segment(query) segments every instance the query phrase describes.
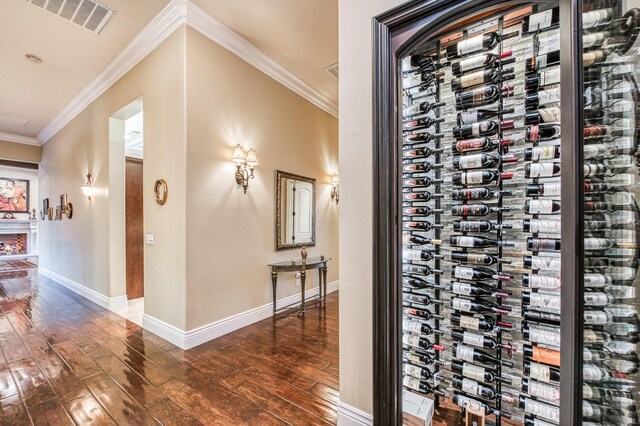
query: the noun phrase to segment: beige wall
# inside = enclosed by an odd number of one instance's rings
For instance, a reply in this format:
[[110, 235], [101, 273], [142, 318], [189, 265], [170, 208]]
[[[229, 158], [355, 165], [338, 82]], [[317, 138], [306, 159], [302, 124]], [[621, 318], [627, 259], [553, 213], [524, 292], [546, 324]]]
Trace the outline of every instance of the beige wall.
[[41, 159], [42, 147], [33, 145], [22, 144], [9, 142], [0, 140], [0, 159], [33, 163], [39, 163]]
[[[121, 277], [116, 279], [108, 266], [114, 262], [124, 268], [124, 250], [109, 250], [110, 238], [121, 245], [124, 229], [124, 190], [122, 177], [113, 179], [116, 173], [122, 173], [122, 167], [110, 167], [109, 155], [121, 151], [124, 164], [123, 147], [109, 148], [109, 117], [137, 98], [143, 97], [145, 118], [144, 126], [145, 144], [144, 195], [145, 231], [156, 235], [156, 245], [145, 247], [145, 312], [182, 329], [185, 325], [186, 235], [186, 204], [185, 93], [185, 78], [184, 63], [186, 28], [182, 27], [88, 107], [44, 145], [40, 169], [41, 197], [55, 198], [66, 191], [75, 209], [73, 219], [42, 223], [41, 238], [41, 266], [109, 297], [125, 295], [125, 285]], [[161, 207], [154, 202], [151, 188], [157, 178], [163, 178], [169, 183], [170, 195], [166, 205]], [[80, 188], [88, 171], [94, 175], [96, 189], [91, 201], [82, 195]]]
[[[299, 250], [274, 252], [275, 169], [315, 178], [317, 191], [317, 246], [309, 249], [310, 255], [324, 254], [333, 258], [329, 265], [328, 282], [338, 280], [338, 207], [330, 201], [330, 174], [337, 172], [338, 160], [337, 120], [274, 80], [192, 29], [187, 30], [187, 271], [188, 275], [187, 298], [187, 329], [191, 329], [271, 302], [271, 280], [267, 264], [299, 257]], [[255, 148], [260, 163], [246, 195], [234, 180], [235, 166], [229, 161], [236, 143]], [[293, 274], [281, 274], [279, 280], [278, 299], [298, 293]], [[313, 286], [317, 285], [317, 275], [313, 273]]]
[[341, 402], [372, 414], [372, 267], [372, 71], [371, 37], [372, 17], [402, 3], [397, 0], [340, 0], [339, 4], [340, 122], [339, 136], [340, 142], [340, 230], [341, 285], [340, 290], [340, 398]]

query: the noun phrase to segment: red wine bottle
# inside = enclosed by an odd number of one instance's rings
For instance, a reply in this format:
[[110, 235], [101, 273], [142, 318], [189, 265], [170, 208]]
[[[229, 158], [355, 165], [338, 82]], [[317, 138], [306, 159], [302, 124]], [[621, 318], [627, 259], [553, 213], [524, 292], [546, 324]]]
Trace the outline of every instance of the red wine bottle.
[[506, 241], [499, 241], [483, 237], [476, 236], [450, 235], [449, 242], [451, 247], [477, 248], [481, 248], [503, 246], [513, 246], [514, 243]]
[[501, 397], [491, 386], [485, 385], [473, 380], [454, 375], [452, 378], [452, 387], [461, 390], [470, 395], [492, 400]]
[[536, 215], [558, 214], [561, 210], [561, 206], [558, 201], [537, 199], [538, 200], [529, 200], [525, 201], [525, 206], [524, 210], [526, 214]]
[[498, 190], [494, 190], [484, 187], [471, 187], [473, 188], [452, 189], [450, 192], [451, 198], [455, 200], [485, 200], [495, 198], [499, 198], [503, 196], [511, 195], [510, 191], [503, 190], [503, 191]]
[[500, 146], [506, 147], [513, 146], [514, 142], [510, 139], [506, 138], [496, 140], [492, 140], [487, 137], [480, 137], [480, 138], [461, 140], [456, 141], [452, 145], [452, 153], [463, 153], [479, 151], [492, 151], [496, 149]]
[[546, 162], [540, 163], [530, 163], [525, 166], [525, 178], [545, 178], [559, 176], [561, 171], [560, 168], [560, 163]]
[[500, 364], [507, 367], [513, 367], [514, 363], [508, 360], [501, 360], [493, 356], [482, 350], [454, 342], [452, 352], [456, 358], [468, 362], [479, 362], [485, 364], [492, 364], [496, 365]]
[[533, 343], [540, 343], [546, 345], [544, 346], [560, 347], [560, 329], [557, 327], [534, 325], [536, 324], [531, 324], [522, 327], [522, 331], [523, 339]]
[[561, 120], [561, 112], [560, 107], [550, 107], [537, 110], [525, 112], [525, 124], [529, 125], [533, 124], [546, 123], [559, 123]]
[[551, 160], [560, 158], [560, 153], [561, 149], [560, 145], [548, 145], [544, 146], [538, 146], [524, 149], [524, 157], [525, 161], [530, 161]]
[[508, 280], [513, 278], [512, 275], [495, 271], [487, 267], [479, 266], [473, 267], [469, 266], [455, 265], [452, 271], [452, 276], [453, 278], [469, 280]]
[[523, 33], [533, 33], [544, 30], [548, 30], [557, 27], [560, 21], [559, 7], [554, 8], [532, 14], [525, 17], [522, 24], [522, 29]]
[[558, 272], [561, 268], [561, 263], [559, 257], [553, 257], [531, 256], [523, 256], [523, 264], [524, 268], [536, 270], [540, 270], [553, 271]]
[[481, 331], [491, 331], [495, 328], [495, 323], [494, 319], [490, 317], [478, 316], [471, 316], [465, 315], [458, 313], [453, 313], [449, 316], [451, 324], [461, 327], [474, 330]]
[[434, 179], [427, 177], [422, 177], [418, 178], [403, 179], [403, 187], [429, 187], [436, 184], [443, 182], [443, 179]]
[[430, 282], [419, 277], [408, 275], [410, 276], [403, 276], [403, 285], [416, 289], [435, 288], [439, 287], [434, 283]]
[[410, 261], [430, 261], [430, 260], [443, 258], [442, 255], [435, 254], [430, 251], [426, 250], [406, 249], [403, 252], [403, 258]]
[[532, 379], [540, 381], [544, 383], [550, 383], [552, 382], [559, 383], [560, 379], [560, 372], [559, 368], [554, 367], [547, 365], [525, 360], [523, 363], [523, 370], [524, 374]]
[[561, 281], [559, 276], [546, 275], [530, 274], [523, 274], [522, 281], [523, 287], [531, 288], [535, 288], [556, 291], [560, 290], [561, 286]]
[[502, 87], [493, 84], [462, 92], [455, 93], [456, 109], [461, 110], [489, 105], [497, 101], [501, 97], [501, 93], [503, 97], [509, 96], [513, 93], [514, 87], [509, 85]]
[[500, 172], [496, 170], [479, 170], [477, 171], [467, 171], [459, 173], [452, 173], [452, 183], [455, 185], [472, 185], [485, 184], [497, 181], [500, 179], [509, 179], [513, 177], [513, 172]]
[[561, 296], [549, 293], [527, 292], [523, 291], [521, 294], [523, 307], [525, 307], [536, 310], [542, 309], [545, 310], [549, 310], [553, 312], [560, 312], [560, 297]]
[[440, 331], [435, 329], [429, 324], [420, 320], [414, 319], [403, 318], [403, 330], [420, 334], [431, 335], [436, 333], [440, 333]]
[[449, 62], [441, 60], [438, 56], [425, 54], [414, 54], [403, 58], [402, 63], [403, 74], [410, 74], [416, 72], [430, 71], [434, 72], [450, 64]]
[[452, 297], [450, 301], [450, 308], [463, 312], [470, 313], [482, 313], [491, 312], [499, 314], [508, 314], [511, 310], [508, 306], [488, 305], [489, 301], [483, 300], [482, 302], [461, 298], [456, 297]]
[[442, 72], [436, 72], [424, 71], [426, 72], [415, 73], [409, 76], [403, 78], [402, 84], [403, 90], [411, 89], [412, 88], [431, 85], [433, 83], [440, 83], [440, 78], [445, 74]]
[[[420, 318], [424, 320], [437, 319], [443, 319], [443, 316], [433, 314], [432, 312], [427, 309], [418, 309], [410, 307], [404, 307], [404, 314]], [[441, 350], [436, 347], [433, 348], [436, 350]]]
[[556, 65], [560, 64], [560, 51], [554, 51], [532, 57], [531, 57], [526, 60], [526, 71], [530, 73], [538, 71], [549, 66]]
[[483, 53], [463, 59], [457, 62], [451, 64], [451, 68], [453, 76], [459, 76], [466, 72], [481, 68], [491, 68], [503, 65], [505, 61], [501, 61], [502, 59], [510, 57], [512, 54], [512, 50], [505, 50], [504, 52], [497, 54], [490, 52]]
[[424, 191], [422, 192], [417, 192], [403, 193], [403, 200], [408, 201], [417, 201], [424, 202], [443, 197], [443, 194], [434, 194], [428, 191]]
[[535, 142], [551, 140], [555, 139], [560, 138], [561, 134], [561, 130], [560, 125], [554, 124], [546, 124], [542, 125], [537, 125], [529, 126], [526, 130], [525, 137], [527, 142]]
[[524, 393], [528, 394], [533, 397], [559, 405], [560, 399], [560, 392], [559, 387], [537, 381], [534, 381], [527, 378], [523, 378], [522, 381], [521, 388]]
[[532, 414], [539, 418], [551, 421], [555, 424], [559, 424], [560, 420], [560, 410], [558, 406], [543, 403], [533, 399], [520, 395], [519, 398], [519, 408], [525, 412], [525, 413]]
[[444, 164], [437, 164], [429, 162], [421, 161], [414, 161], [417, 160], [421, 160], [425, 157], [421, 157], [423, 152], [416, 150], [403, 151], [405, 158], [403, 161], [403, 165], [415, 165], [415, 167], [407, 167], [406, 170], [408, 172], [420, 172], [425, 173], [434, 170], [442, 168]]
[[443, 209], [434, 209], [430, 207], [426, 206], [419, 207], [407, 207], [403, 208], [403, 214], [411, 216], [429, 216], [437, 214], [443, 213]]
[[431, 370], [413, 365], [412, 364], [404, 363], [403, 367], [403, 371], [405, 375], [413, 377], [422, 380], [429, 380], [433, 378], [433, 373]]
[[557, 252], [561, 250], [561, 240], [553, 238], [537, 238], [527, 237], [527, 250], [531, 251], [546, 252]]
[[439, 365], [445, 364], [438, 360], [431, 354], [424, 352], [419, 352], [403, 351], [403, 355], [405, 356], [408, 361], [417, 364], [430, 365], [434, 364]]
[[483, 253], [471, 253], [459, 251], [452, 251], [450, 254], [450, 260], [463, 263], [475, 265], [483, 265], [488, 266], [493, 265], [499, 263], [510, 263], [510, 261], [506, 259], [501, 259], [495, 256], [489, 254]]
[[[439, 107], [444, 105], [444, 103], [435, 103], [423, 102], [419, 102], [411, 105], [403, 109], [403, 118], [407, 119], [413, 116], [424, 114]], [[438, 120], [443, 120], [441, 119], [435, 119]]]
[[462, 375], [462, 376], [487, 383], [496, 382], [504, 383], [509, 385], [512, 383], [511, 379], [500, 377], [494, 370], [468, 363], [457, 361], [452, 361], [450, 364], [450, 369], [454, 372]]
[[489, 232], [496, 229], [512, 229], [512, 225], [507, 223], [496, 223], [486, 220], [476, 220], [472, 221], [464, 220], [457, 220], [453, 222], [453, 227], [454, 231], [459, 232]]
[[434, 275], [432, 274], [438, 275], [443, 273], [443, 271], [439, 269], [435, 269], [430, 266], [426, 265], [404, 264], [403, 263], [402, 268], [404, 273], [418, 274], [425, 276]]
[[519, 35], [519, 32], [515, 32], [501, 35], [495, 32], [489, 32], [477, 35], [447, 47], [446, 52], [446, 58], [455, 58], [484, 50], [489, 50], [497, 46], [500, 41]]
[[528, 219], [527, 219], [523, 219], [523, 232], [539, 233], [550, 234], [560, 234], [561, 230], [561, 221], [555, 220]]
[[525, 321], [533, 322], [538, 323], [543, 323], [555, 325], [559, 325], [561, 318], [560, 314], [551, 313], [538, 311], [527, 310], [523, 310], [522, 314]]
[[428, 117], [424, 117], [403, 122], [403, 131], [407, 132], [408, 131], [414, 131], [428, 128], [432, 127], [436, 124], [445, 120], [442, 118], [435, 118], [426, 116]]
[[403, 333], [403, 344], [405, 345], [423, 349], [428, 350], [432, 349], [435, 344], [425, 337], [421, 337], [417, 335], [409, 333]]
[[445, 394], [437, 388], [422, 380], [420, 380], [410, 376], [404, 376], [403, 381], [403, 386], [414, 391], [424, 394], [434, 394], [444, 396]]
[[496, 339], [488, 337], [481, 333], [478, 333], [467, 331], [454, 330], [451, 331], [451, 339], [457, 342], [461, 342], [467, 345], [494, 350], [499, 349], [503, 347], [507, 348], [511, 348], [511, 345], [507, 344], [502, 344], [498, 343]]
[[535, 74], [530, 75], [525, 78], [525, 87], [528, 92], [532, 92], [537, 91], [539, 87], [542, 87], [561, 83], [560, 82], [560, 66], [555, 66], [557, 67], [548, 68], [539, 72]]
[[491, 118], [496, 117], [501, 118], [503, 115], [515, 113], [513, 107], [508, 109], [496, 110], [480, 109], [468, 111], [463, 111], [458, 113], [457, 118], [458, 125], [469, 124], [476, 123], [481, 121], [485, 121]]
[[434, 134], [427, 132], [421, 132], [417, 133], [410, 133], [404, 134], [403, 140], [403, 144], [408, 145], [414, 145], [423, 143], [434, 142], [443, 137], [445, 135], [441, 133]]
[[496, 134], [501, 130], [514, 129], [514, 120], [508, 120], [500, 122], [489, 120], [479, 122], [454, 127], [452, 131], [453, 132], [453, 136], [459, 139], [464, 139], [482, 136], [491, 136]]
[[527, 95], [525, 98], [525, 108], [528, 110], [536, 109], [552, 104], [560, 102], [560, 88], [548, 88], [550, 89], [541, 90], [535, 93]]
[[454, 156], [452, 162], [453, 168], [465, 170], [470, 169], [487, 168], [496, 167], [501, 164], [506, 163], [513, 163], [517, 162], [517, 157], [508, 155], [498, 156], [482, 153], [476, 153], [478, 154], [473, 154], [458, 156]]
[[461, 205], [456, 205], [452, 206], [451, 211], [452, 214], [458, 216], [485, 216], [493, 212], [505, 211], [509, 211], [509, 207], [490, 207], [485, 204], [463, 204]]
[[552, 196], [561, 196], [561, 187], [560, 182], [549, 182], [551, 183], [537, 184], [527, 185], [525, 189], [525, 193], [527, 197]]
[[513, 74], [514, 70], [513, 68], [507, 68], [500, 70], [489, 68], [489, 69], [477, 71], [451, 79], [451, 91], [459, 91], [480, 85], [503, 82], [514, 78]]
[[413, 304], [418, 304], [426, 306], [433, 305], [441, 304], [442, 302], [441, 300], [435, 299], [430, 296], [426, 294], [419, 294], [404, 292], [403, 295], [403, 300]]
[[474, 284], [456, 281], [451, 283], [449, 289], [453, 294], [460, 295], [478, 297], [485, 297], [489, 296], [494, 297], [506, 297], [510, 296], [510, 292], [506, 291], [498, 291], [494, 288], [489, 287], [478, 284]]

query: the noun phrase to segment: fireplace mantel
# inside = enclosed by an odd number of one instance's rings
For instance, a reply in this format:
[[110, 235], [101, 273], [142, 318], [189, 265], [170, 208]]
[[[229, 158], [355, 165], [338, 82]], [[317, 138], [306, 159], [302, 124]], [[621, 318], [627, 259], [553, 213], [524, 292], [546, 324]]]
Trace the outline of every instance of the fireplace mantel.
[[0, 242], [7, 238], [8, 235], [26, 234], [26, 249], [25, 253], [8, 255], [4, 254], [0, 254], [0, 260], [16, 259], [34, 257], [38, 255], [38, 246], [37, 242], [38, 224], [38, 220], [7, 219], [0, 219]]

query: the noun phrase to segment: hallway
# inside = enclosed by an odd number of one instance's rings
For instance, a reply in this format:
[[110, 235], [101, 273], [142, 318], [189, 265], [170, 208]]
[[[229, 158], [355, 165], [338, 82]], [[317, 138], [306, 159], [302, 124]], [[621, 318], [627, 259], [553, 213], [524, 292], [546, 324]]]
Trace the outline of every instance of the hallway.
[[193, 425], [197, 424], [306, 425], [335, 424], [338, 398], [338, 292], [330, 294], [326, 311], [311, 309], [304, 320], [291, 316], [276, 321], [265, 320], [187, 351], [182, 350], [112, 312], [98, 306], [37, 273], [36, 269], [0, 273], [0, 424], [15, 425], [160, 424]]

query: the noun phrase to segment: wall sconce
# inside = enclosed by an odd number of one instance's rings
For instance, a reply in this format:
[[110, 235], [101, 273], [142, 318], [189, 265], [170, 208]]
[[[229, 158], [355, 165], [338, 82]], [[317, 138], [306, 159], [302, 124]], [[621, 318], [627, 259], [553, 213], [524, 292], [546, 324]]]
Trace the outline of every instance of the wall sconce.
[[258, 163], [255, 150], [252, 148], [246, 151], [239, 144], [235, 146], [232, 160], [236, 165], [236, 171], [235, 178], [238, 185], [242, 186], [245, 194], [246, 194], [249, 184], [249, 179], [254, 178], [254, 170]]
[[332, 175], [331, 183], [332, 189], [331, 194], [331, 198], [333, 202], [334, 199], [337, 205], [339, 202], [339, 178], [337, 172]]
[[91, 200], [91, 196], [93, 195], [93, 189], [94, 191], [93, 184], [92, 176], [89, 172], [86, 176], [87, 180], [86, 184], [81, 186], [82, 191], [84, 195], [88, 197], [89, 200]]

